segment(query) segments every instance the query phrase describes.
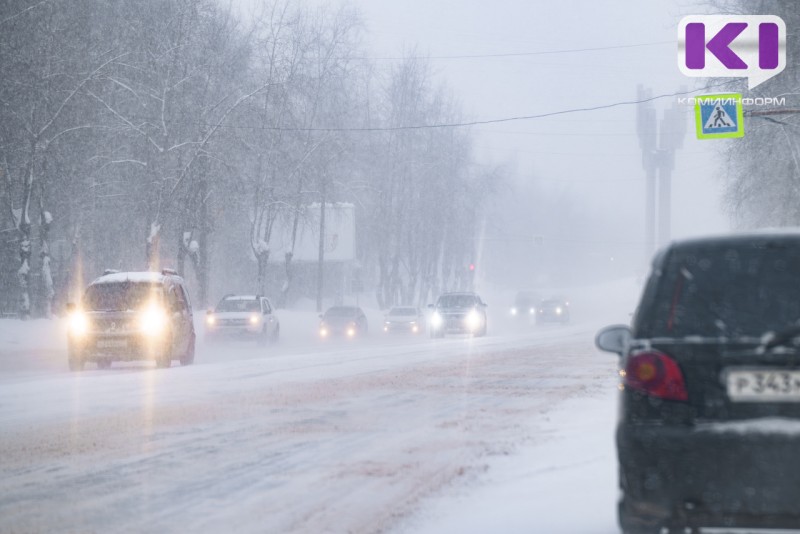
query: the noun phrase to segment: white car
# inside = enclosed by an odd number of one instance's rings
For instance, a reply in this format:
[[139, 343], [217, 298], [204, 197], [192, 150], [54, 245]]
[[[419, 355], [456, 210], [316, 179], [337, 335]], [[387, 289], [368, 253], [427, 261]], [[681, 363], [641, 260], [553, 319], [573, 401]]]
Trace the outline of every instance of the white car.
[[268, 298], [254, 295], [227, 295], [218, 304], [215, 309], [209, 309], [206, 314], [205, 329], [205, 339], [210, 342], [223, 338], [251, 338], [263, 343], [275, 342], [279, 339], [280, 331], [280, 323]]
[[403, 333], [416, 334], [423, 331], [426, 322], [424, 314], [417, 307], [394, 307], [385, 315], [384, 326], [384, 332], [389, 333]]

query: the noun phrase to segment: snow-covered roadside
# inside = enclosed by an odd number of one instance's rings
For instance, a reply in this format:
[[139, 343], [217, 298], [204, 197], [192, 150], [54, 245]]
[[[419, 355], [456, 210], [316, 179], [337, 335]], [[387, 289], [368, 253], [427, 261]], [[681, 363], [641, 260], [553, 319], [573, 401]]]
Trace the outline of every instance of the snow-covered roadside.
[[400, 525], [395, 531], [399, 533], [434, 534], [449, 532], [464, 534], [481, 534], [489, 532], [518, 533], [545, 532], [549, 534], [610, 534], [619, 532], [616, 522], [616, 460], [613, 435], [616, 418], [616, 385], [613, 376], [605, 381], [606, 388], [565, 402], [535, 425], [538, 440], [521, 448], [516, 454], [490, 458], [486, 474], [473, 482], [446, 492], [422, 506], [414, 516]]

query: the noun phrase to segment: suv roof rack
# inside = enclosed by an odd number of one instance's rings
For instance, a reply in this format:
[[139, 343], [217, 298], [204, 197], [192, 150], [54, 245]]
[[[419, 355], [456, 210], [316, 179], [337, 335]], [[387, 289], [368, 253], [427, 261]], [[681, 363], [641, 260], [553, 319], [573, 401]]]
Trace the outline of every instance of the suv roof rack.
[[167, 275], [172, 275], [177, 276], [178, 274], [176, 270], [175, 269], [165, 268], [161, 270], [161, 274], [166, 276]]

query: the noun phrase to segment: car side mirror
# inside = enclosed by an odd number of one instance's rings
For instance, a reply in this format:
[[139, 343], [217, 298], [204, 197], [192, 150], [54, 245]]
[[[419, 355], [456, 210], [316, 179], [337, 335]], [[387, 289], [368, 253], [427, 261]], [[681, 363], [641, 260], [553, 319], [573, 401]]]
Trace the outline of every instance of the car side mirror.
[[213, 308], [209, 308], [206, 310], [206, 314], [208, 315], [212, 315], [214, 313], [214, 309]]
[[75, 303], [71, 302], [68, 302], [65, 308], [67, 313], [71, 313], [75, 311], [76, 310], [76, 306]]
[[596, 336], [595, 341], [596, 346], [601, 350], [618, 354], [623, 355], [627, 348], [631, 340], [632, 335], [629, 327], [624, 325], [614, 325], [601, 329]]

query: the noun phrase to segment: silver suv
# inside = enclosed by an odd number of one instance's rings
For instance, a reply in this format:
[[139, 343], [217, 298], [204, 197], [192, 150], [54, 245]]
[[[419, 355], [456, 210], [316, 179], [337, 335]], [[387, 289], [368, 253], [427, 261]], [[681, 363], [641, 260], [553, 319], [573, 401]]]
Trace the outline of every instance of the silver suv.
[[114, 361], [154, 360], [158, 367], [169, 367], [173, 359], [178, 359], [183, 366], [193, 363], [195, 350], [195, 335], [192, 310], [183, 279], [171, 270], [166, 269], [161, 272], [120, 272], [108, 271], [89, 285], [79, 304], [68, 304], [68, 360], [70, 371], [81, 371], [86, 362], [95, 362], [99, 368], [109, 368]]

